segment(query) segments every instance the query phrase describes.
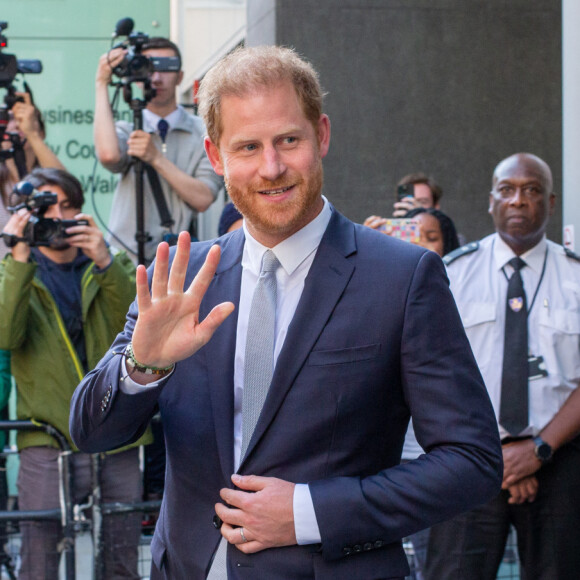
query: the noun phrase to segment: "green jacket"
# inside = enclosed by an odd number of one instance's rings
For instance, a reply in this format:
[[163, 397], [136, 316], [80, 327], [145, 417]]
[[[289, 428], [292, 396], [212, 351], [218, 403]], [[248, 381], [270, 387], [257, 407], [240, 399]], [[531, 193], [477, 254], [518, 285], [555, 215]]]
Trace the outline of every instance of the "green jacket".
[[[9, 253], [0, 265], [0, 349], [11, 350], [12, 371], [17, 387], [17, 419], [43, 420], [64, 433], [74, 450], [69, 431], [69, 405], [74, 390], [84, 375], [81, 363], [68, 335], [56, 303], [47, 288], [36, 275], [37, 264], [33, 261], [26, 263], [16, 262]], [[135, 295], [135, 269], [125, 252], [115, 254], [111, 265], [103, 272], [96, 272], [92, 261], [84, 269], [81, 283], [83, 326], [89, 369], [93, 368], [107, 351], [117, 334], [124, 326], [126, 312]], [[28, 432], [20, 431], [17, 438], [19, 449], [34, 446], [57, 446], [51, 436], [41, 432]], [[150, 443], [152, 438], [147, 434], [132, 446]]]
[[[4, 409], [8, 403], [11, 388], [11, 384], [10, 355], [9, 351], [0, 350], [0, 411]], [[7, 437], [7, 431], [0, 431], [0, 450], [4, 449]]]

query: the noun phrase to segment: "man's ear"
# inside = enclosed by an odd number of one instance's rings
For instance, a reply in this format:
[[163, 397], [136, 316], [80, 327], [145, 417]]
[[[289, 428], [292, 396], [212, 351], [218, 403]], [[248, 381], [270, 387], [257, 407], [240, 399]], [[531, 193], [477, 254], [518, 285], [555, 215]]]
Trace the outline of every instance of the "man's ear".
[[556, 202], [556, 196], [553, 192], [549, 194], [549, 216], [552, 216], [554, 213]]
[[320, 151], [321, 158], [325, 157], [329, 150], [331, 129], [329, 117], [325, 114], [322, 114], [319, 119], [317, 126], [318, 139], [319, 143]]
[[207, 135], [204, 140], [204, 145], [207, 156], [216, 174], [223, 176], [224, 172], [223, 164], [220, 152], [218, 147], [212, 142]]
[[488, 212], [491, 216], [493, 209], [494, 197], [493, 193], [490, 193], [489, 196], [489, 203]]

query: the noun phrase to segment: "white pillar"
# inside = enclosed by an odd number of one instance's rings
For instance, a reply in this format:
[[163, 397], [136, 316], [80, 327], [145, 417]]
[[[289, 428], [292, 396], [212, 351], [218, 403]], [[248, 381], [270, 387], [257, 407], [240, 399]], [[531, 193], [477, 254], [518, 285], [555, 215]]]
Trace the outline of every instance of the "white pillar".
[[562, 36], [563, 118], [563, 187], [562, 196], [564, 229], [569, 225], [574, 226], [577, 240], [576, 251], [580, 251], [580, 64], [579, 60], [580, 50], [580, 2], [576, 0], [562, 0]]

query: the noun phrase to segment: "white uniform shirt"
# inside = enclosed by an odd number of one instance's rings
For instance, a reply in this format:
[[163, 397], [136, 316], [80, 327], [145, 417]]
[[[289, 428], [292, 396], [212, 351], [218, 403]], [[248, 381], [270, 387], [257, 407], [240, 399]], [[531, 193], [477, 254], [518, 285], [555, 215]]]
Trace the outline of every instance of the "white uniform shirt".
[[[543, 357], [547, 376], [529, 380], [529, 425], [520, 435], [535, 435], [553, 418], [580, 381], [580, 262], [566, 255], [562, 247], [545, 239], [520, 257], [528, 264], [521, 271], [529, 311], [528, 326], [529, 355]], [[451, 288], [473, 351], [487, 388], [497, 417], [499, 417], [504, 340], [505, 308], [508, 280], [514, 271], [507, 263], [516, 255], [496, 233], [481, 240], [479, 249], [456, 259], [448, 267]], [[508, 435], [500, 426], [500, 437]]]

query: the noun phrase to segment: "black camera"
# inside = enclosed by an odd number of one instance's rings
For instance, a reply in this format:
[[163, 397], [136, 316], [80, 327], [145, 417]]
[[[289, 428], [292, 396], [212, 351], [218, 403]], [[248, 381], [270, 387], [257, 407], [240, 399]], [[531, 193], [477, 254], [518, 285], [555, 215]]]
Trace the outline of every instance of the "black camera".
[[[7, 92], [4, 97], [4, 106], [0, 107], [0, 141], [4, 139], [4, 135], [10, 118], [9, 111], [17, 101], [23, 101], [23, 97], [16, 95], [16, 90], [12, 83], [15, 79], [18, 73], [25, 74], [38, 74], [42, 72], [42, 63], [38, 60], [29, 60], [17, 59], [15, 55], [3, 53], [2, 49], [8, 47], [8, 42], [6, 37], [2, 33], [8, 26], [7, 22], [2, 21], [0, 24], [0, 88], [5, 88]], [[2, 158], [4, 158], [9, 154], [5, 154]], [[14, 145], [15, 136], [12, 140]]]
[[[3, 48], [8, 47], [8, 42], [6, 37], [1, 32], [8, 27], [8, 23], [4, 21], [0, 22], [0, 87], [10, 89], [15, 78], [18, 73], [25, 74], [38, 74], [42, 72], [42, 64], [40, 60], [24, 59], [17, 59], [15, 55], [1, 52]], [[9, 109], [20, 99], [12, 93], [7, 95], [4, 100], [6, 107]]]
[[47, 218], [43, 217], [50, 206], [58, 202], [57, 194], [50, 192], [38, 192], [29, 182], [23, 181], [17, 184], [10, 195], [8, 209], [12, 214], [23, 208], [25, 208], [32, 213], [21, 238], [10, 234], [2, 234], [7, 247], [13, 247], [19, 242], [24, 241], [30, 246], [51, 246], [54, 240], [72, 236], [66, 233], [67, 228], [79, 225], [88, 225], [89, 221], [85, 219], [77, 220], [62, 220], [55, 218]]
[[140, 32], [132, 32], [134, 24], [132, 19], [126, 18], [118, 22], [116, 27], [115, 36], [127, 35], [127, 40], [119, 44], [115, 45], [115, 48], [121, 47], [128, 48], [127, 53], [121, 63], [113, 69], [113, 73], [125, 82], [145, 82], [154, 71], [165, 72], [179, 72], [181, 64], [180, 60], [177, 56], [171, 57], [148, 57], [142, 54], [143, 48], [149, 39], [147, 34]]

